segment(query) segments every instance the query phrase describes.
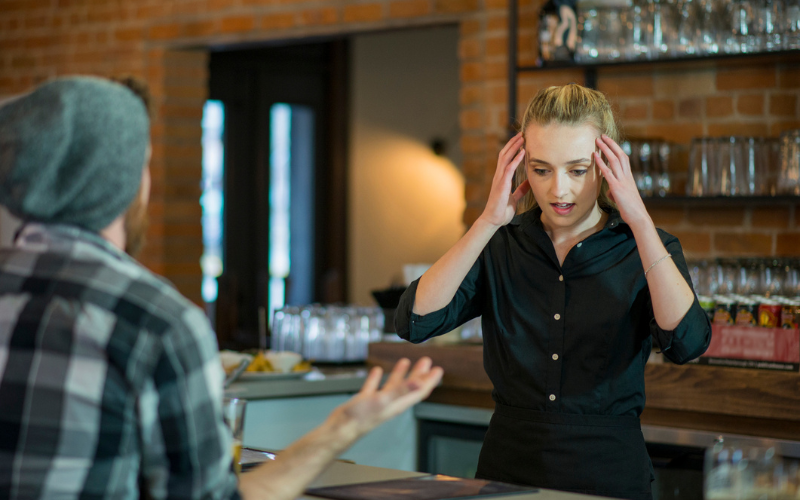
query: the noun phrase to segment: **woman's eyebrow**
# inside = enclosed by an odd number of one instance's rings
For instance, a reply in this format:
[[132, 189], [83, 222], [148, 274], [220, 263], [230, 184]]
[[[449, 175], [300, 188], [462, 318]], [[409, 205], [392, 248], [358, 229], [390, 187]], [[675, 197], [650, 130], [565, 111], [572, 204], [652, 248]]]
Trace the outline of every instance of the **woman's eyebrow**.
[[[565, 165], [572, 165], [584, 163], [589, 163], [592, 161], [587, 158], [581, 158], [566, 162]], [[535, 158], [531, 158], [528, 163], [534, 163], [546, 165], [551, 165], [549, 162]]]

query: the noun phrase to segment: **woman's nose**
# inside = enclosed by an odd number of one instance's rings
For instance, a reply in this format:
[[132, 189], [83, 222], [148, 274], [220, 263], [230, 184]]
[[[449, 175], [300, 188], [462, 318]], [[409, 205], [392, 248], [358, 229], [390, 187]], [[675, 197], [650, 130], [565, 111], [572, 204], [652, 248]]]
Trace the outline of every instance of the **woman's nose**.
[[553, 176], [553, 183], [551, 187], [551, 191], [555, 196], [560, 198], [568, 193], [568, 180], [564, 174], [558, 173]]

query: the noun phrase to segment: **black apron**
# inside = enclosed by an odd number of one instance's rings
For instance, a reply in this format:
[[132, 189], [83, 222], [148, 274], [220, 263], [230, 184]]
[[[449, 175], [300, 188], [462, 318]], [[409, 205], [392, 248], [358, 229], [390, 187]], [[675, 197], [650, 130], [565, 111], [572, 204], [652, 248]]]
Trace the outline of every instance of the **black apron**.
[[651, 483], [653, 479], [652, 466], [645, 445], [638, 418], [631, 416], [603, 416], [551, 413], [513, 407], [497, 404], [481, 449], [476, 477], [544, 488], [634, 500], [652, 500]]

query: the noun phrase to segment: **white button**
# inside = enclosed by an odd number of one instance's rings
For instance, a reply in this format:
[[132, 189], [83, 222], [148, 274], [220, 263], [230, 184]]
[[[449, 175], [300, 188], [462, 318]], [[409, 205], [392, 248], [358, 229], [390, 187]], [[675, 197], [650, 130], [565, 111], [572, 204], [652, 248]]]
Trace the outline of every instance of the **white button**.
[[553, 354], [552, 357], [553, 360], [555, 361], [559, 359], [559, 358], [558, 354]]
[[578, 249], [579, 248], [582, 246], [582, 242], [579, 242], [577, 245]]
[[549, 397], [550, 401], [555, 401], [556, 397], [554, 394], [551, 394]]
[[562, 281], [563, 283], [564, 277], [563, 279], [563, 275], [560, 275], [559, 277], [559, 281]]
[[555, 321], [556, 320], [560, 320], [561, 317], [560, 314], [556, 313], [554, 316]]

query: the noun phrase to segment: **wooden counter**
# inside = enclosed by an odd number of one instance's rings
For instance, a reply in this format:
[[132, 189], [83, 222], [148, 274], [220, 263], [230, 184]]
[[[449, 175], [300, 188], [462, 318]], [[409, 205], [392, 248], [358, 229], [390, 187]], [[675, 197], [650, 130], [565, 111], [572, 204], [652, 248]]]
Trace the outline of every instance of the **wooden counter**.
[[[794, 372], [786, 372], [691, 365], [680, 366], [669, 363], [659, 364], [648, 364], [645, 370], [646, 406], [641, 418], [643, 424], [786, 439], [800, 441], [800, 375]], [[488, 408], [495, 407], [491, 397], [492, 385], [483, 368], [482, 345], [442, 344], [379, 343], [371, 344], [368, 363], [390, 368], [398, 358], [407, 357], [415, 360], [422, 356], [430, 356], [445, 372], [442, 385], [428, 398], [429, 402]]]

